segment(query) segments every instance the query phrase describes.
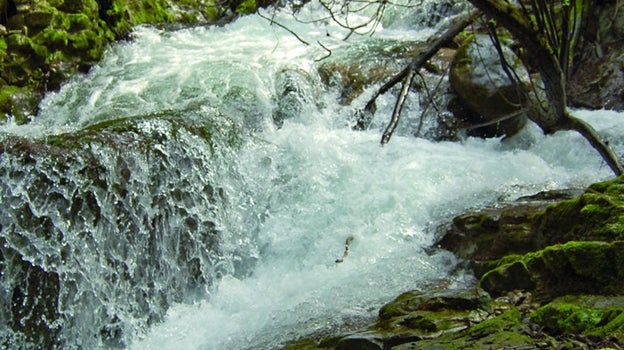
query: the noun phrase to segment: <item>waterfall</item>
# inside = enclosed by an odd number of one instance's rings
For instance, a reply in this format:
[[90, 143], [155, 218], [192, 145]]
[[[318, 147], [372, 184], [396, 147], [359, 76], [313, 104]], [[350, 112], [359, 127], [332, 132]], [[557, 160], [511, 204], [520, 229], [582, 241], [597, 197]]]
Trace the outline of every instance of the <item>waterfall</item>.
[[[379, 307], [405, 290], [426, 289], [442, 280], [451, 288], [470, 282], [470, 277], [455, 271], [455, 257], [433, 248], [437, 228], [462, 211], [544, 190], [584, 186], [612, 175], [581, 136], [563, 132], [545, 137], [531, 124], [510, 140], [470, 138], [455, 142], [415, 138], [411, 135], [422, 108], [413, 92], [401, 128], [386, 147], [379, 146], [380, 133], [392, 111], [393, 95], [382, 96], [370, 130], [351, 131], [354, 114], [379, 85], [369, 86], [349, 104], [341, 104], [340, 86], [327, 86], [318, 73], [323, 62], [348, 61], [402, 40], [425, 40], [442, 20], [462, 9], [451, 2], [428, 1], [409, 16], [403, 8], [391, 9], [373, 36], [347, 36], [348, 31], [327, 20], [309, 22], [325, 15], [314, 1], [298, 11], [296, 19], [286, 11], [248, 16], [221, 27], [168, 28], [138, 27], [129, 41], [115, 44], [88, 74], [76, 77], [41, 102], [40, 113], [30, 125], [0, 125], [0, 328], [0, 348], [34, 348], [37, 344], [52, 348], [219, 349], [272, 349], [296, 337], [353, 329], [373, 319]], [[619, 153], [623, 152], [624, 133], [618, 126], [619, 113], [575, 111], [604, 134]], [[354, 237], [345, 260], [337, 264], [349, 236]], [[265, 18], [269, 17], [298, 34], [299, 38]]]

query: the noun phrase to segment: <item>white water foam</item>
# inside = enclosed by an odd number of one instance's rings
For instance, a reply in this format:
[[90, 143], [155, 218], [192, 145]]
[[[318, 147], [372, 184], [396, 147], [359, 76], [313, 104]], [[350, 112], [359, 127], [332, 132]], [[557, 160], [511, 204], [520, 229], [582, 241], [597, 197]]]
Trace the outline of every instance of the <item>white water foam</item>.
[[[241, 349], [276, 348], [285, 340], [351, 323], [356, 319], [374, 315], [380, 304], [406, 290], [423, 288], [429, 281], [448, 276], [455, 260], [446, 254], [428, 255], [423, 249], [434, 243], [432, 228], [464, 210], [490, 203], [500, 197], [511, 199], [541, 190], [582, 186], [596, 180], [610, 176], [609, 171], [582, 138], [572, 133], [562, 133], [545, 138], [536, 128], [530, 128], [514, 142], [523, 145], [523, 149], [494, 140], [471, 139], [464, 143], [435, 142], [398, 137], [385, 147], [378, 146], [378, 133], [372, 132], [358, 133], [342, 129], [329, 129], [320, 124], [304, 125], [294, 122], [281, 129], [260, 135], [272, 142], [252, 144], [241, 157], [249, 180], [256, 183], [259, 197], [268, 197], [267, 217], [259, 235], [262, 253], [259, 263], [250, 277], [243, 279], [227, 278], [220, 282], [217, 294], [210, 300], [194, 305], [179, 305], [173, 308], [164, 323], [155, 327], [148, 336], [135, 344], [135, 349]], [[621, 116], [615, 113], [604, 112], [580, 113], [621, 143], [622, 133], [611, 128]], [[341, 256], [345, 238], [351, 234], [355, 236], [349, 255], [343, 264], [335, 264], [333, 260]]]

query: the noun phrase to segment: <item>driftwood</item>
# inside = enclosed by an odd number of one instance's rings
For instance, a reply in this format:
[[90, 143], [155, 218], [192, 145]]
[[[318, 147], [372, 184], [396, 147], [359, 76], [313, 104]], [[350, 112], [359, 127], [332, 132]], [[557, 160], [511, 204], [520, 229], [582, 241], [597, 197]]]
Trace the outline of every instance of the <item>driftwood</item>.
[[368, 128], [372, 115], [376, 109], [376, 99], [400, 82], [402, 82], [401, 91], [397, 99], [391, 119], [382, 137], [381, 143], [384, 144], [388, 142], [398, 123], [403, 106], [410, 87], [415, 77], [419, 71], [426, 63], [430, 59], [442, 48], [447, 45], [474, 20], [479, 13], [477, 10], [473, 10], [464, 16], [443, 33], [442, 35], [432, 42], [430, 46], [416, 57], [408, 66], [382, 86], [369, 101], [366, 105], [364, 111], [359, 111], [356, 123], [353, 129], [362, 130]]
[[[526, 51], [531, 53], [531, 57], [543, 83], [544, 92], [546, 99], [541, 102], [536, 93], [533, 99], [529, 99], [533, 113], [528, 113], [528, 117], [541, 128], [546, 135], [559, 131], [573, 130], [579, 132], [601, 156], [615, 174], [619, 176], [624, 173], [624, 169], [617, 156], [588, 123], [572, 115], [567, 107], [565, 82], [566, 74], [569, 64], [569, 53], [574, 44], [575, 31], [579, 29], [572, 23], [570, 8], [582, 8], [574, 2], [565, 9], [560, 12], [564, 17], [560, 18], [561, 27], [556, 26], [557, 21], [552, 19], [554, 15], [553, 5], [549, 4], [543, 0], [532, 0], [532, 8], [523, 7], [519, 8], [503, 0], [468, 0], [476, 7], [499, 24], [507, 29]], [[531, 13], [535, 15], [536, 23], [530, 21]], [[583, 15], [578, 12], [573, 15]]]
[[354, 236], [353, 235], [349, 235], [346, 239], [345, 244], [343, 256], [340, 258], [335, 260], [335, 263], [342, 263], [347, 256], [348, 256], [349, 252], [350, 245], [353, 240], [354, 240]]

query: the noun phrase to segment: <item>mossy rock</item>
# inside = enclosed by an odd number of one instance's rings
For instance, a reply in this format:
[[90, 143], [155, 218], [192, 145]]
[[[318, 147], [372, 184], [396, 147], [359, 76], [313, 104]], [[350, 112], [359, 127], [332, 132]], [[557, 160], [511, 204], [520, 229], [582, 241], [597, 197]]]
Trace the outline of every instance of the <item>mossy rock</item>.
[[535, 222], [538, 244], [542, 246], [574, 240], [602, 240], [607, 241], [624, 240], [624, 177], [619, 177], [611, 180], [593, 184], [579, 197], [550, 207], [541, 215], [536, 218]]
[[42, 96], [38, 91], [33, 91], [27, 87], [24, 88], [12, 85], [4, 86], [0, 86], [0, 122], [5, 121], [11, 117], [16, 124], [26, 124], [36, 114], [38, 102]]
[[532, 321], [543, 327], [550, 333], [554, 335], [569, 334], [581, 334], [602, 337], [608, 336], [617, 337], [620, 341], [624, 341], [624, 296], [618, 296], [609, 297], [604, 296], [581, 295], [577, 296], [566, 296], [558, 298], [540, 308], [531, 315]]
[[536, 249], [532, 232], [533, 219], [546, 208], [550, 202], [538, 201], [513, 203], [500, 207], [482, 209], [468, 212], [454, 218], [451, 225], [445, 232], [443, 237], [438, 243], [441, 247], [454, 253], [457, 257], [474, 261], [482, 261], [495, 260], [509, 254], [523, 254]]
[[425, 339], [392, 347], [392, 350], [425, 349], [501, 349], [528, 348], [537, 348], [540, 342], [544, 343], [544, 340], [536, 340], [530, 336], [531, 332], [529, 327], [526, 323], [522, 322], [522, 317], [520, 312], [515, 308], [498, 316], [489, 319], [460, 332], [445, 335], [435, 339]]
[[492, 311], [491, 300], [481, 289], [466, 289], [464, 290], [445, 290], [423, 293], [414, 291], [404, 293], [391, 302], [381, 308], [377, 324], [369, 329], [383, 339], [384, 348], [399, 344], [422, 339], [439, 337], [445, 334], [461, 331], [490, 317]]
[[[518, 112], [523, 101], [523, 96], [518, 91], [518, 87], [511, 82], [501, 67], [500, 59], [488, 36], [484, 35], [477, 35], [469, 38], [457, 51], [452, 62], [449, 74], [449, 81], [451, 86], [466, 106], [475, 113], [457, 117], [464, 119], [466, 128], [474, 135], [487, 137], [504, 135], [511, 136], [523, 128], [527, 121], [527, 117], [523, 114], [500, 122], [495, 122], [499, 119]], [[518, 72], [522, 71], [522, 65], [519, 59], [509, 48], [504, 46], [503, 50], [507, 60]], [[474, 126], [492, 122], [490, 126], [479, 127]], [[522, 80], [528, 84], [528, 76]]]
[[556, 297], [568, 294], [621, 294], [624, 289], [624, 241], [617, 241], [609, 243], [603, 242], [572, 241], [567, 243], [550, 246], [540, 251], [529, 253], [515, 259], [507, 259], [500, 265], [484, 274], [480, 281], [480, 286], [492, 295], [501, 295], [506, 292], [518, 289], [524, 289], [533, 292], [536, 300], [545, 301], [551, 300]]
[[578, 196], [583, 191], [571, 189], [567, 190], [541, 192], [534, 195], [520, 198], [512, 202], [500, 204], [494, 206], [467, 212], [454, 218], [451, 224], [442, 226], [437, 230], [442, 237], [437, 244], [442, 248], [453, 252], [458, 258], [468, 260], [477, 277], [490, 270], [493, 262], [509, 255], [523, 254], [543, 248], [538, 242], [536, 238], [534, 221], [550, 206]]

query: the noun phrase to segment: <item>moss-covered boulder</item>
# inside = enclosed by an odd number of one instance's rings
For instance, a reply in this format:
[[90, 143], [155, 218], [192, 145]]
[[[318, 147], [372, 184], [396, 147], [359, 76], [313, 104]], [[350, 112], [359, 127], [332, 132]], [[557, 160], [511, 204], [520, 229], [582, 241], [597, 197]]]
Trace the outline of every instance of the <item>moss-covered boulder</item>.
[[624, 342], [624, 296], [610, 296], [579, 295], [560, 297], [541, 307], [531, 315], [532, 321], [543, 327], [548, 332], [554, 335], [571, 334], [599, 337], [614, 337]]
[[441, 239], [437, 242], [438, 246], [454, 253], [458, 258], [466, 260], [474, 270], [475, 274], [479, 277], [489, 269], [489, 262], [500, 259], [508, 255], [523, 254], [543, 248], [536, 240], [534, 219], [541, 216], [546, 208], [553, 205], [575, 197], [583, 190], [562, 190], [542, 192], [532, 196], [523, 197], [514, 201], [476, 210], [470, 211], [455, 217], [450, 225], [444, 225], [439, 228]]
[[599, 240], [603, 241], [624, 240], [624, 177], [619, 177], [614, 179], [594, 184], [588, 187], [583, 194], [578, 197], [550, 207], [535, 219], [535, 232], [537, 243], [542, 247], [556, 243], [561, 243], [572, 240]]
[[[465, 126], [471, 135], [488, 137], [504, 135], [511, 136], [520, 130], [527, 122], [526, 114], [517, 114], [523, 101], [523, 95], [519, 93], [518, 86], [512, 83], [503, 69], [497, 52], [488, 36], [484, 35], [477, 35], [468, 40], [458, 49], [451, 65], [449, 76], [450, 85], [458, 95], [465, 106], [473, 113], [458, 117], [464, 120]], [[523, 71], [521, 62], [509, 48], [503, 47], [507, 60], [519, 72]], [[525, 73], [522, 80], [528, 84], [528, 77]], [[504, 119], [512, 114], [515, 117]], [[488, 124], [488, 126], [478, 127], [483, 124]]]
[[480, 286], [493, 295], [500, 295], [506, 292], [518, 289], [528, 290], [533, 292], [537, 300], [547, 301], [559, 296], [570, 294], [621, 294], [624, 289], [624, 241], [615, 241], [610, 243], [589, 241], [581, 242], [572, 241], [568, 243], [550, 246], [542, 250], [521, 256], [515, 256], [501, 260], [499, 265], [483, 275], [480, 281]]
[[338, 350], [357, 349], [389, 349], [402, 344], [428, 339], [438, 338], [445, 335], [459, 332], [492, 317], [492, 303], [488, 295], [478, 289], [441, 289], [428, 292], [413, 291], [404, 293], [391, 302], [382, 307], [376, 324], [363, 331], [352, 333], [338, 339], [332, 338], [322, 341], [312, 342], [310, 349], [316, 349], [329, 348]]

